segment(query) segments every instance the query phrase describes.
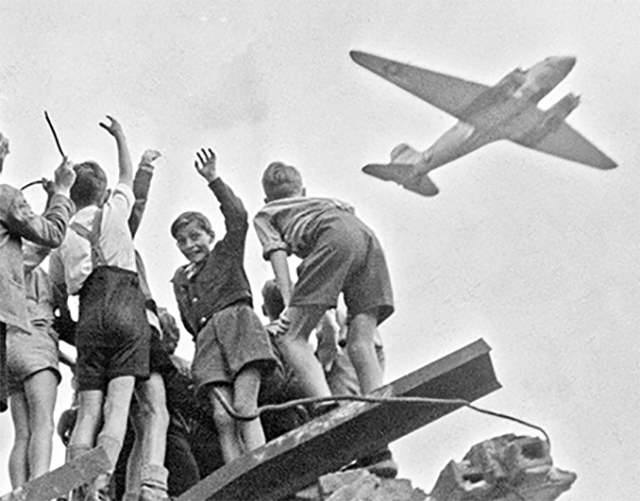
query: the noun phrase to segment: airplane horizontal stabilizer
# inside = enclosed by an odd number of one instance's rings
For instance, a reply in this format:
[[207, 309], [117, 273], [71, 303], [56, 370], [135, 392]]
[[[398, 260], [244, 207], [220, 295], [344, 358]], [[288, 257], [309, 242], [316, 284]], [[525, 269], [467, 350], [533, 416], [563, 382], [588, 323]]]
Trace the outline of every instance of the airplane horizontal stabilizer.
[[396, 182], [406, 189], [424, 196], [433, 196], [437, 195], [439, 191], [437, 187], [425, 173], [416, 177], [414, 174], [415, 170], [414, 166], [410, 164], [368, 164], [362, 169], [365, 173], [383, 180]]

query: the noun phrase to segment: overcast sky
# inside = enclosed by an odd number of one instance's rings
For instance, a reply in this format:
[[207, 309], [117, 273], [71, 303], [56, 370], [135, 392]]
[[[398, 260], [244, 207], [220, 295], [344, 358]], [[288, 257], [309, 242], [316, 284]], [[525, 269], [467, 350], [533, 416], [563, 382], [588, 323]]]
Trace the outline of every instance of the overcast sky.
[[[301, 167], [309, 194], [341, 198], [353, 204], [361, 218], [375, 230], [387, 252], [398, 310], [382, 327], [387, 353], [387, 381], [395, 379], [482, 337], [488, 344], [502, 388], [477, 404], [536, 423], [550, 433], [554, 464], [579, 476], [565, 500], [636, 500], [640, 466], [640, 434], [638, 430], [640, 297], [639, 50], [640, 3], [635, 0], [437, 1], [178, 1], [0, 2], [0, 129], [12, 142], [1, 181], [18, 186], [52, 172], [59, 158], [42, 113], [47, 109], [72, 160], [97, 159], [114, 182], [117, 176], [114, 140], [96, 124], [108, 113], [122, 121], [135, 161], [147, 147], [162, 151], [138, 240], [158, 302], [177, 313], [169, 280], [183, 260], [167, 228], [184, 209], [207, 213], [220, 234], [224, 228], [214, 198], [193, 168], [194, 152], [208, 146], [218, 153], [220, 174], [244, 201], [252, 216], [262, 205], [260, 175], [269, 161], [279, 159]], [[576, 55], [577, 67], [540, 105], [545, 109], [571, 91], [582, 96], [582, 104], [567, 121], [620, 164], [616, 171], [599, 171], [504, 142], [492, 144], [433, 173], [441, 194], [430, 200], [362, 174], [363, 164], [387, 161], [390, 150], [402, 141], [424, 150], [456, 120], [354, 64], [348, 54], [353, 48], [491, 85], [516, 67], [526, 68], [551, 55]], [[392, 444], [402, 475], [429, 492], [442, 468], [452, 459], [459, 461], [473, 444], [504, 433], [534, 434], [533, 430], [462, 409]], [[246, 266], [256, 296], [270, 271], [252, 229], [248, 237]], [[8, 492], [7, 458], [13, 435], [9, 413], [0, 416], [0, 493]], [[65, 370], [56, 413], [70, 405], [69, 372]], [[185, 332], [179, 350], [186, 358], [192, 355], [193, 343]], [[34, 206], [42, 210], [43, 196], [33, 187], [27, 193]], [[57, 438], [54, 467], [62, 463], [62, 448]]]

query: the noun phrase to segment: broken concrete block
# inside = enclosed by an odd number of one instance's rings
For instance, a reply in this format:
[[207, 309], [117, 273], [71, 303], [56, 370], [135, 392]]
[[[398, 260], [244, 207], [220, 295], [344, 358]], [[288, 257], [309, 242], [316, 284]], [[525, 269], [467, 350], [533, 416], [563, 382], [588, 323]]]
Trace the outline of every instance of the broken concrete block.
[[345, 486], [361, 480], [365, 477], [371, 475], [367, 470], [359, 468], [361, 469], [356, 469], [333, 473], [322, 476], [318, 481], [318, 484], [320, 495], [324, 498], [328, 497], [334, 492]]
[[508, 434], [474, 445], [459, 463], [452, 461], [443, 469], [430, 495], [430, 501], [498, 501], [522, 497], [528, 500], [545, 501], [553, 501], [563, 492], [569, 489], [577, 477], [574, 473], [562, 471], [554, 467], [549, 451], [549, 443], [534, 437], [524, 437]]
[[368, 501], [376, 490], [381, 481], [379, 478], [371, 474], [368, 474], [356, 480], [341, 487], [333, 492], [325, 501]]

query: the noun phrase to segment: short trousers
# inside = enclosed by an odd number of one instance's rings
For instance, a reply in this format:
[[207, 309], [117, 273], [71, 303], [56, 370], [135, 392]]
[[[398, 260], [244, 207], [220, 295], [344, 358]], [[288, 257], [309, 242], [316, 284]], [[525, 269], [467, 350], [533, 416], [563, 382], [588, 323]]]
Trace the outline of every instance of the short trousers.
[[50, 326], [50, 322], [44, 321], [40, 322], [33, 322], [31, 334], [27, 333], [20, 329], [8, 325], [6, 346], [7, 352], [7, 383], [9, 395], [22, 391], [25, 380], [36, 373], [46, 369], [54, 371], [59, 383], [61, 378], [58, 366], [58, 349], [57, 336]]
[[293, 290], [290, 306], [323, 306], [329, 308], [336, 307], [339, 295], [342, 291], [348, 312], [351, 316], [370, 311], [376, 313], [379, 325], [394, 312], [392, 288], [386, 260], [380, 244], [373, 232], [353, 214], [336, 209], [325, 214], [314, 229], [315, 237], [312, 251], [304, 257], [297, 270], [298, 278]]
[[251, 306], [244, 303], [235, 303], [214, 314], [198, 334], [195, 341], [196, 345], [194, 358], [192, 364], [192, 374], [196, 387], [196, 391], [200, 397], [203, 386], [211, 384], [233, 384], [236, 376], [247, 364], [257, 364], [263, 375], [275, 368], [276, 360], [266, 331], [259, 318]]
[[79, 317], [76, 330], [77, 366], [78, 391], [97, 390], [104, 390], [111, 379], [124, 376], [131, 376], [144, 379], [149, 378], [150, 328], [145, 311], [144, 298], [140, 289], [137, 273], [119, 268], [106, 266], [96, 268], [87, 279], [80, 292]]

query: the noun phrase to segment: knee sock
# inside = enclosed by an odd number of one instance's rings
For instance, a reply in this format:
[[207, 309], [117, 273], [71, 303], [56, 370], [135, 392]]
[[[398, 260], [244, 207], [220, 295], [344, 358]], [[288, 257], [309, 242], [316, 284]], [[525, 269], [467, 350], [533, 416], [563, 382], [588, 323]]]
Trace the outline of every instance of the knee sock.
[[98, 434], [97, 442], [97, 446], [101, 446], [105, 452], [111, 463], [111, 471], [115, 468], [122, 445], [121, 442], [114, 437], [106, 434]]
[[147, 464], [142, 467], [140, 479], [141, 479], [141, 486], [149, 487], [158, 490], [167, 491], [168, 471], [164, 466], [156, 464]]
[[92, 449], [90, 446], [84, 445], [69, 445], [67, 448], [66, 457], [66, 461], [69, 462], [75, 459], [88, 452]]

